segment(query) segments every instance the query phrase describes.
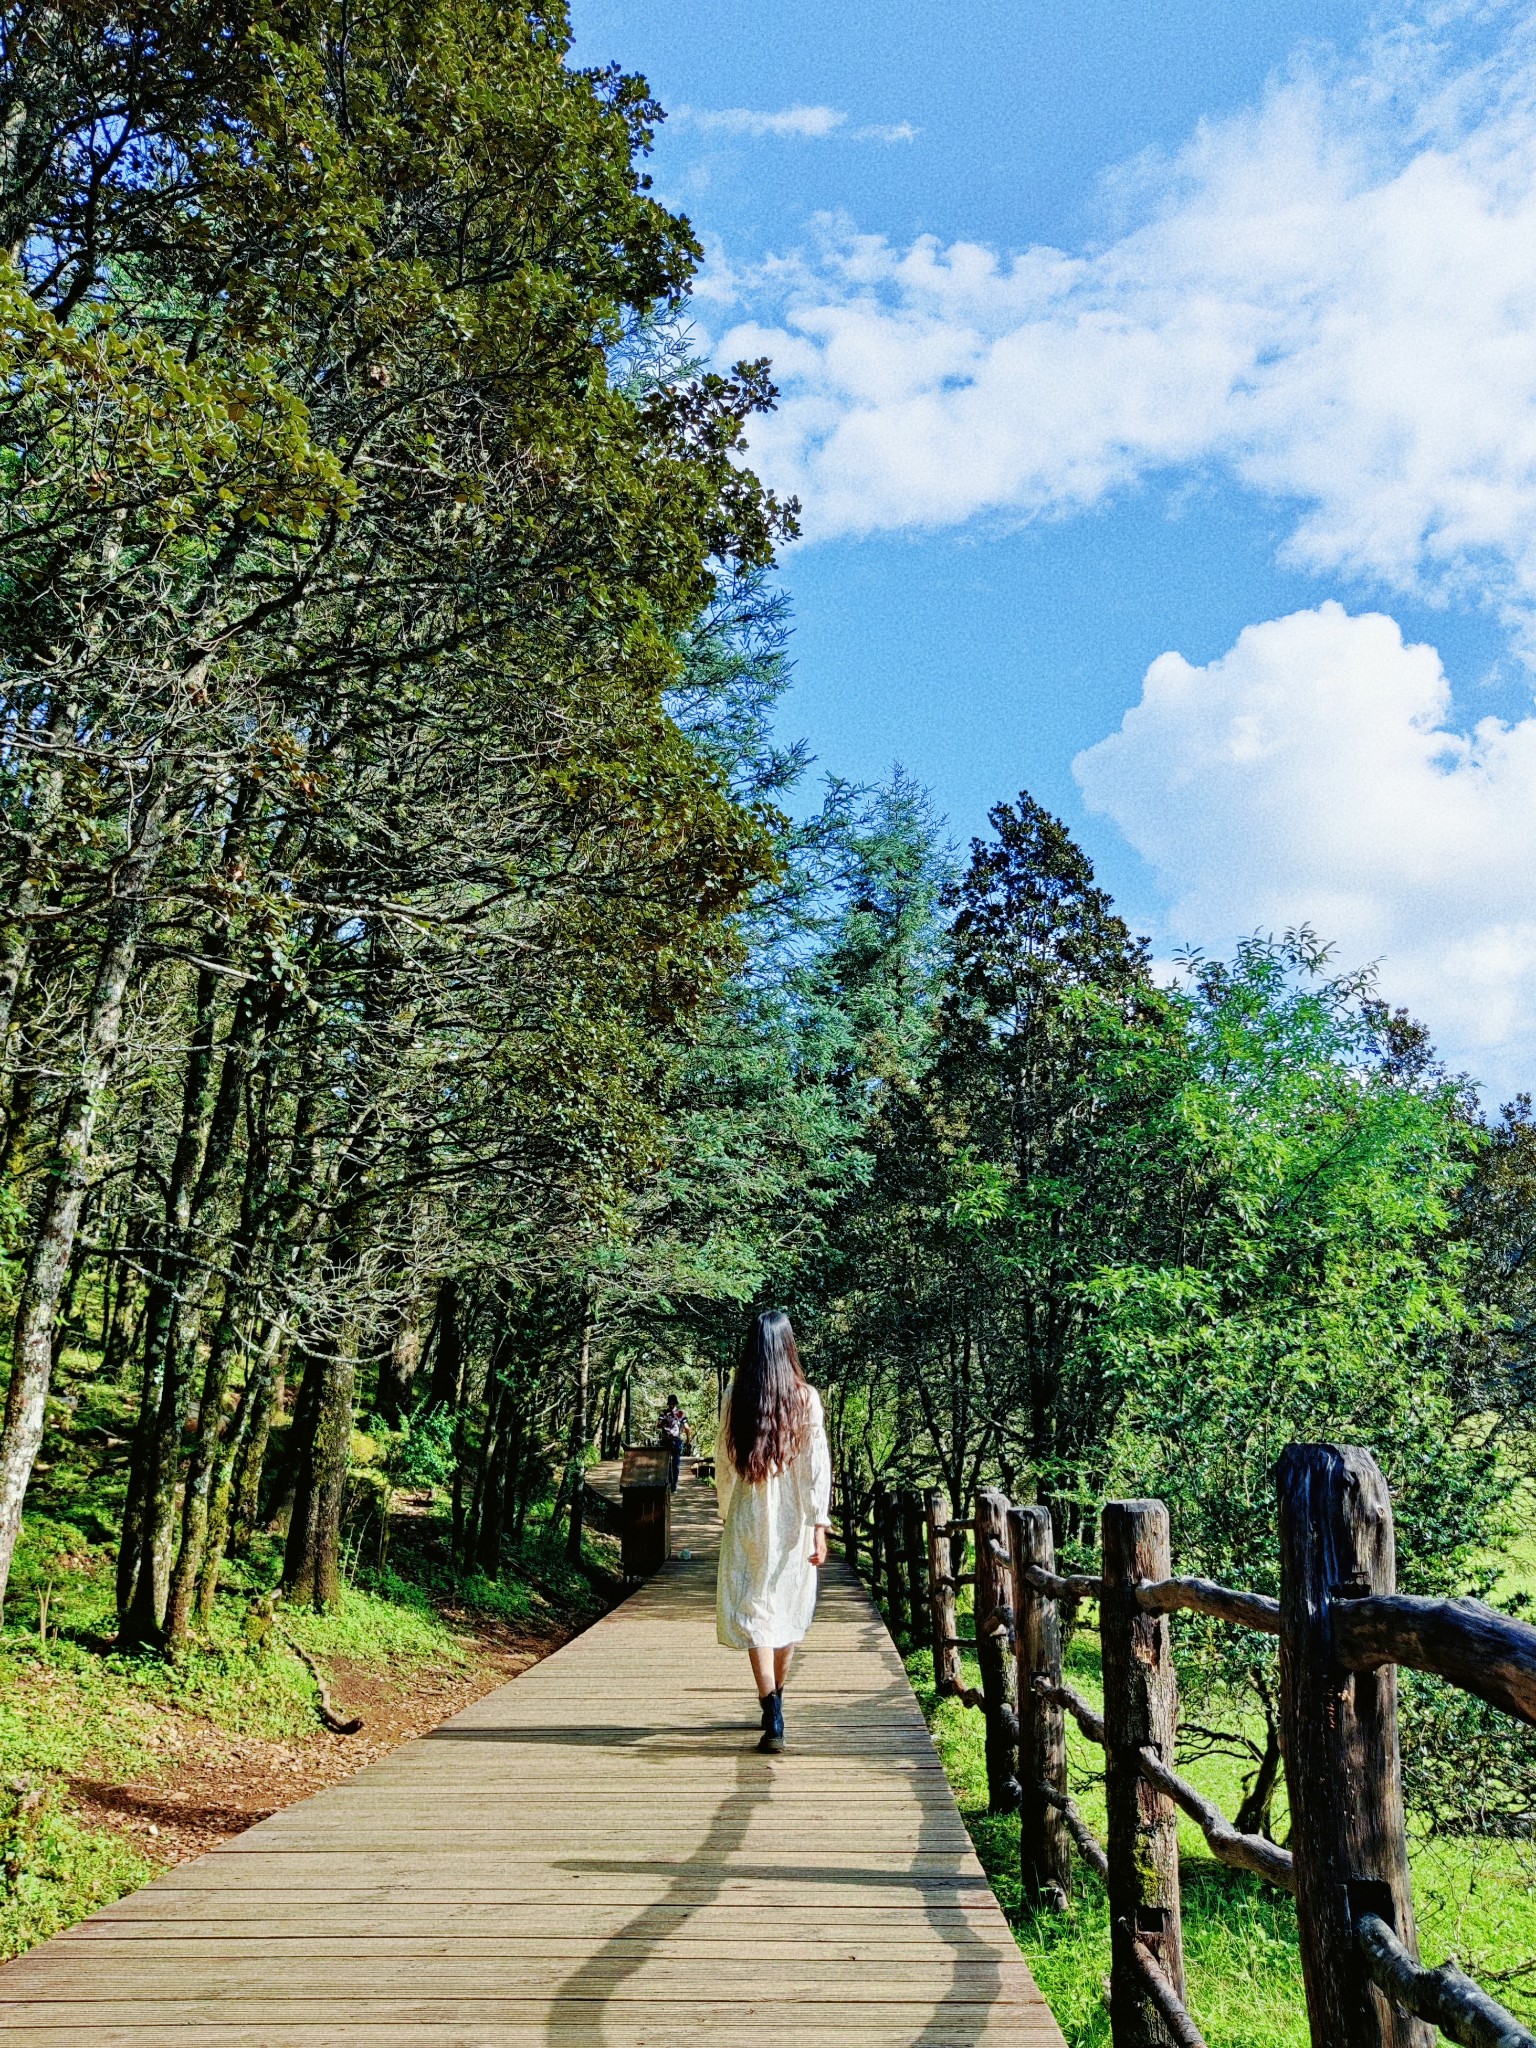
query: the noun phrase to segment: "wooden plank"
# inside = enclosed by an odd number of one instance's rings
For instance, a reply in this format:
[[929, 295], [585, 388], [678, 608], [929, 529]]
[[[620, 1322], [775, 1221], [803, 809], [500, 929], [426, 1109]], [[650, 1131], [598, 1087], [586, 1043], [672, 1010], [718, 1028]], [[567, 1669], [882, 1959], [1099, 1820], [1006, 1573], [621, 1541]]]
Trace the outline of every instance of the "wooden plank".
[[[601, 2023], [600, 2031], [588, 2017], [546, 2024], [507, 2021], [478, 2014], [471, 2020], [417, 2018], [403, 2024], [378, 2018], [319, 2024], [266, 2017], [254, 2024], [237, 2015], [210, 2025], [190, 2016], [174, 2023], [176, 2048], [547, 2048], [658, 2048], [763, 2048], [766, 2027], [789, 2048], [826, 2048], [825, 2017], [808, 2014], [803, 2025], [783, 2023], [788, 2008], [763, 2007], [727, 2022], [714, 2012]], [[913, 2048], [913, 2043], [964, 2044], [964, 2048], [1060, 2048], [1062, 2036], [1047, 2017], [1020, 2018], [1014, 2010], [983, 2017], [945, 2013], [931, 2020], [925, 2007], [905, 2016], [888, 2012], [882, 2022], [839, 2025], [837, 2048]], [[91, 2048], [146, 2048], [147, 2032], [136, 2022], [61, 2011], [52, 2023], [30, 2020], [7, 2030], [8, 2048], [66, 2048], [73, 2039], [88, 2041]]]
[[8, 2047], [159, 2048], [167, 2030], [189, 2048], [633, 2048], [760, 2048], [764, 2037], [844, 2047], [1061, 2048], [1061, 2040], [984, 1880], [893, 1646], [851, 1573], [828, 1569], [817, 1621], [785, 1696], [790, 1746], [781, 1758], [756, 1754], [757, 1719], [744, 1660], [713, 1641], [713, 1545], [706, 1492], [684, 1485], [673, 1538], [694, 1550], [555, 1656], [348, 1782], [285, 1810], [0, 1971], [0, 2027]]

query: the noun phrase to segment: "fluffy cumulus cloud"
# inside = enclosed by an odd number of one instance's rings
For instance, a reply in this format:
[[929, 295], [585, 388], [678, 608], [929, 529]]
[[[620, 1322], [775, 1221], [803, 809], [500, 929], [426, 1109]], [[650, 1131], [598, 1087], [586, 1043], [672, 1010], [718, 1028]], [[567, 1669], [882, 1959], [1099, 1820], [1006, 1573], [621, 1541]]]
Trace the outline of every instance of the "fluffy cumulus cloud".
[[1342, 964], [1380, 960], [1384, 992], [1429, 1020], [1442, 1046], [1496, 1092], [1528, 1084], [1536, 1065], [1536, 717], [1510, 725], [1488, 718], [1467, 735], [1450, 727], [1450, 691], [1434, 648], [1404, 643], [1396, 622], [1378, 613], [1352, 616], [1334, 602], [1248, 628], [1226, 654], [1202, 668], [1171, 652], [1154, 661], [1120, 730], [1079, 756], [1074, 769], [1090, 808], [1109, 816], [1158, 874], [1170, 898], [1169, 931], [1220, 951], [1241, 933], [1309, 923], [1336, 942]]
[[1154, 473], [1207, 466], [1296, 507], [1287, 548], [1296, 563], [1412, 589], [1490, 596], [1518, 624], [1536, 613], [1536, 63], [1529, 22], [1493, 58], [1449, 81], [1402, 39], [1378, 47], [1358, 76], [1291, 80], [1248, 116], [1202, 129], [1173, 163], [1137, 166], [1121, 180], [1129, 228], [1096, 250], [1012, 253], [924, 238], [904, 248], [829, 221], [821, 246], [718, 280], [722, 353], [772, 356], [785, 396], [779, 416], [759, 429], [753, 460], [805, 500], [810, 537], [1069, 512]]

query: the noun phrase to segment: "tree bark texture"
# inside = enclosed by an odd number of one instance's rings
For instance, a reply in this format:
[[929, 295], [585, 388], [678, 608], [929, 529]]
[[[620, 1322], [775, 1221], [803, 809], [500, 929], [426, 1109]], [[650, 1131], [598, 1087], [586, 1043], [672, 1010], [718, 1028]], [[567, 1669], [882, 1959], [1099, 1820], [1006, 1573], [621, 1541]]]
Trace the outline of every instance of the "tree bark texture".
[[872, 1485], [870, 1511], [870, 1555], [869, 1588], [872, 1596], [878, 1605], [885, 1591], [884, 1579], [885, 1487], [878, 1479]]
[[591, 1352], [593, 1325], [590, 1313], [583, 1322], [577, 1365], [569, 1463], [570, 1491], [567, 1555], [571, 1563], [579, 1563], [582, 1557], [585, 1493], [585, 1460], [587, 1444]]
[[926, 1542], [922, 1496], [914, 1489], [903, 1489], [900, 1495], [904, 1555], [908, 1594], [910, 1639], [914, 1646], [920, 1641], [922, 1632], [922, 1619], [928, 1608], [926, 1581]]
[[304, 1388], [293, 1427], [304, 1432], [297, 1446], [296, 1488], [285, 1553], [283, 1588], [289, 1599], [323, 1610], [335, 1603], [340, 1589], [341, 1522], [350, 1460], [353, 1386], [356, 1366], [357, 1332], [351, 1329], [307, 1361]]
[[941, 1697], [957, 1692], [961, 1681], [960, 1653], [956, 1643], [957, 1615], [948, 1536], [950, 1509], [948, 1497], [937, 1488], [926, 1495], [929, 1542], [929, 1591], [935, 1682]]
[[899, 1498], [895, 1494], [887, 1493], [882, 1496], [882, 1544], [887, 1586], [887, 1605], [892, 1636], [900, 1640], [911, 1640], [912, 1618], [905, 1565], [902, 1522]]
[[1016, 1675], [1019, 1729], [1018, 1777], [1021, 1790], [1021, 1870], [1024, 1901], [1032, 1908], [1063, 1908], [1070, 1893], [1070, 1848], [1061, 1808], [1047, 1794], [1063, 1795], [1067, 1792], [1064, 1710], [1035, 1690], [1036, 1677], [1058, 1689], [1062, 1681], [1061, 1629], [1057, 1601], [1030, 1586], [1024, 1574], [1031, 1565], [1055, 1573], [1054, 1536], [1050, 1511], [1042, 1505], [1011, 1509], [1008, 1517], [1016, 1596]]
[[1111, 2019], [1114, 2048], [1174, 2048], [1176, 2038], [1140, 1972], [1134, 1951], [1138, 1940], [1148, 1948], [1180, 2001], [1185, 1995], [1176, 1809], [1171, 1799], [1144, 1780], [1137, 1755], [1144, 1746], [1171, 1768], [1176, 1760], [1177, 1695], [1168, 1618], [1142, 1612], [1133, 1595], [1138, 1582], [1168, 1578], [1171, 1569], [1168, 1514], [1161, 1501], [1128, 1501], [1107, 1503], [1102, 1513], [1102, 1567], [1104, 1588], [1101, 1609], [1106, 1777], [1108, 1885], [1111, 1922]]
[[1001, 1492], [986, 1487], [977, 1494], [975, 1521], [975, 1604], [977, 1647], [985, 1706], [985, 1748], [989, 1806], [994, 1814], [1014, 1810], [1019, 1799], [1016, 1765], [1017, 1705], [1011, 1556], [1008, 1550], [1008, 1501]]
[[1313, 2048], [1432, 2048], [1434, 2029], [1398, 2009], [1370, 1979], [1356, 1926], [1365, 1913], [1380, 1917], [1415, 1960], [1417, 1948], [1405, 1833], [1397, 1727], [1395, 1666], [1353, 1673], [1339, 1659], [1334, 1624], [1336, 1602], [1392, 1593], [1396, 1584], [1393, 1520], [1387, 1482], [1368, 1452], [1327, 1445], [1291, 1445], [1282, 1453], [1277, 1476], [1281, 1565], [1281, 1725], [1290, 1807], [1300, 1944]]
[[90, 1150], [100, 1106], [121, 1035], [124, 1000], [146, 915], [145, 888], [162, 836], [164, 796], [160, 791], [146, 805], [135, 846], [119, 877], [119, 900], [112, 914], [86, 1017], [81, 1064], [62, 1111], [53, 1159], [22, 1284], [13, 1340], [13, 1362], [0, 1441], [0, 1615], [21, 1522], [23, 1501], [41, 1441], [52, 1366], [53, 1334], [60, 1298], [68, 1274], [86, 1190]]
[[242, 1404], [249, 1403], [249, 1415], [241, 1418], [243, 1427], [237, 1434], [229, 1485], [229, 1544], [234, 1554], [241, 1554], [254, 1533], [260, 1516], [261, 1488], [273, 1417], [284, 1401], [286, 1352], [280, 1327], [272, 1323], [263, 1334], [242, 1397]]

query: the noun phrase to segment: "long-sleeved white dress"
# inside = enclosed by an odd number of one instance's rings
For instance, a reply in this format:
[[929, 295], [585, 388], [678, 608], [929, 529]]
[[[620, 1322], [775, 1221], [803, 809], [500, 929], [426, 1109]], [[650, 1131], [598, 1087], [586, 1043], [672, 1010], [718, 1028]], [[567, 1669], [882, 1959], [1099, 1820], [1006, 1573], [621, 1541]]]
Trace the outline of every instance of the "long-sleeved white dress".
[[722, 1413], [722, 1447], [716, 1461], [717, 1496], [723, 1527], [717, 1582], [717, 1636], [721, 1644], [734, 1649], [780, 1649], [803, 1639], [814, 1614], [818, 1578], [811, 1557], [815, 1527], [830, 1520], [831, 1465], [820, 1396], [808, 1387], [810, 1415], [796, 1455], [783, 1472], [753, 1483], [741, 1479], [723, 1446], [724, 1424], [731, 1396], [728, 1388]]

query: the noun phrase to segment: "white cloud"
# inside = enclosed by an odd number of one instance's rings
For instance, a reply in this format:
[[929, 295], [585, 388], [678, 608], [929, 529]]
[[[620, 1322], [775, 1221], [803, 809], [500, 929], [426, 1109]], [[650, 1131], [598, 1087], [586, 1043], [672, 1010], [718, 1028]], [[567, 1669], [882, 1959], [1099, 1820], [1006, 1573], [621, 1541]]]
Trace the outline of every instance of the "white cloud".
[[1224, 951], [1242, 933], [1311, 923], [1348, 966], [1380, 959], [1383, 994], [1427, 1019], [1443, 1047], [1498, 1093], [1536, 1081], [1536, 716], [1511, 725], [1487, 718], [1468, 736], [1449, 728], [1450, 690], [1434, 648], [1404, 643], [1396, 622], [1378, 613], [1350, 616], [1336, 602], [1247, 628], [1227, 654], [1201, 668], [1170, 652], [1153, 663], [1118, 732], [1078, 756], [1073, 768], [1090, 808], [1110, 817], [1156, 872], [1170, 899], [1169, 936]]
[[823, 139], [834, 136], [847, 140], [894, 143], [915, 141], [919, 131], [911, 123], [873, 124], [850, 129], [848, 113], [823, 104], [800, 104], [774, 111], [741, 108], [699, 110], [683, 107], [676, 110], [672, 119], [677, 123], [703, 131], [754, 139]]
[[779, 485], [802, 495], [810, 537], [1074, 511], [1153, 473], [1213, 467], [1298, 508], [1286, 550], [1298, 564], [1376, 579], [1392, 589], [1489, 595], [1519, 621], [1536, 614], [1536, 66], [1524, 41], [1454, 78], [1425, 77], [1414, 45], [1401, 38], [1376, 50], [1366, 71], [1332, 83], [1300, 78], [1276, 88], [1253, 114], [1202, 128], [1171, 164], [1131, 166], [1118, 183], [1138, 222], [1102, 248], [1078, 253], [1043, 247], [1010, 256], [973, 243], [920, 239], [905, 249], [828, 220], [820, 245], [735, 278], [744, 317], [719, 342], [724, 355], [771, 354], [785, 395], [779, 415], [756, 429], [752, 459]]

